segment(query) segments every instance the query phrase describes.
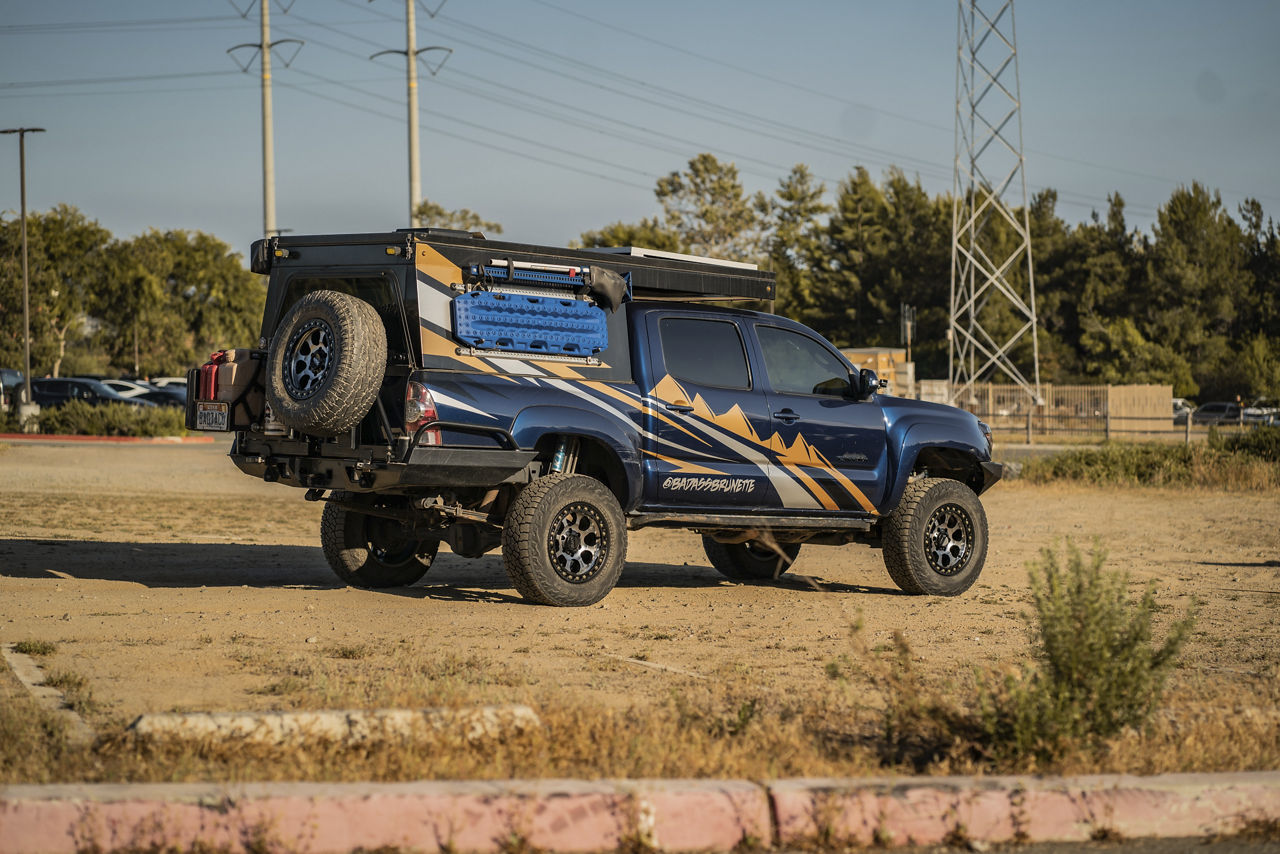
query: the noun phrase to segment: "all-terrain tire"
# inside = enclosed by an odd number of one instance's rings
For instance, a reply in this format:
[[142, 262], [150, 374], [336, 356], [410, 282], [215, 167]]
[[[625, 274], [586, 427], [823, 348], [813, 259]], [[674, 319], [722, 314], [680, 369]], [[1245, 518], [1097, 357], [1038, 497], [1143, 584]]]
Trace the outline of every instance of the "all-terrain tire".
[[627, 532], [622, 512], [613, 493], [595, 478], [572, 474], [553, 474], [537, 479], [521, 491], [507, 513], [502, 534], [502, 551], [506, 571], [519, 594], [532, 602], [560, 606], [586, 606], [599, 601], [615, 587], [625, 563]]
[[342, 434], [361, 421], [372, 406], [382, 382], [387, 356], [386, 332], [377, 311], [365, 301], [349, 295], [327, 290], [309, 292], [293, 305], [278, 328], [269, 349], [267, 397], [273, 413], [286, 426], [311, 436], [328, 437]]
[[791, 568], [800, 550], [800, 543], [781, 543], [777, 546], [783, 551], [782, 555], [769, 546], [754, 542], [731, 544], [720, 543], [708, 536], [703, 536], [702, 540], [705, 553], [713, 567], [726, 577], [738, 581], [754, 581], [776, 579]]
[[891, 578], [905, 593], [953, 596], [961, 594], [975, 583], [984, 565], [987, 550], [988, 528], [984, 510], [976, 494], [965, 484], [950, 479], [925, 477], [910, 483], [897, 507], [884, 521], [882, 535], [883, 558]]
[[[366, 514], [328, 502], [324, 508], [321, 521], [321, 543], [324, 554], [335, 575], [346, 584], [371, 589], [407, 586], [419, 581], [428, 571], [437, 554], [440, 541], [416, 539], [406, 526], [392, 519]], [[347, 493], [335, 490], [331, 498], [342, 501], [351, 499]]]

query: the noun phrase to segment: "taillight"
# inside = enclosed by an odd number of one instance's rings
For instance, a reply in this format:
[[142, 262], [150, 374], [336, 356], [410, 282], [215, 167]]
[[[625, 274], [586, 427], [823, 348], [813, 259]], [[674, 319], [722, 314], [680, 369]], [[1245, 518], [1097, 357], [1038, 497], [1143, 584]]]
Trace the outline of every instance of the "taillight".
[[[435, 403], [427, 387], [418, 382], [410, 381], [406, 386], [404, 413], [404, 425], [407, 432], [416, 433], [418, 429], [439, 420]], [[419, 445], [442, 445], [442, 438], [440, 429], [426, 429], [422, 434]]]

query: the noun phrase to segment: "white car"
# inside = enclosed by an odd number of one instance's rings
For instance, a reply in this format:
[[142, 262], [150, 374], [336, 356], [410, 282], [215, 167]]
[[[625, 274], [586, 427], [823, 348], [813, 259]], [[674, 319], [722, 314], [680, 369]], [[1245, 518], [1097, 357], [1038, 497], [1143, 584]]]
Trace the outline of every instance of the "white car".
[[160, 377], [150, 380], [151, 385], [159, 388], [174, 387], [185, 390], [187, 383], [186, 377]]
[[130, 398], [137, 397], [147, 392], [154, 391], [156, 387], [140, 382], [123, 379], [109, 379], [101, 381], [106, 385], [115, 391], [123, 397]]

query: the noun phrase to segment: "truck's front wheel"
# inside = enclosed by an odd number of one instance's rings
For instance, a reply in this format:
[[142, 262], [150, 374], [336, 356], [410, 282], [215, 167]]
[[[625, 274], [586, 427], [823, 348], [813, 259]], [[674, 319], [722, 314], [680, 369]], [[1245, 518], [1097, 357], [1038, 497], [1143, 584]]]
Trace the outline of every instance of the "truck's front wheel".
[[[412, 585], [426, 574], [437, 554], [439, 541], [414, 538], [409, 527], [393, 519], [363, 513], [329, 502], [323, 510], [321, 524], [321, 542], [323, 551], [332, 570], [342, 582], [355, 586], [375, 589]], [[344, 493], [335, 493], [333, 497], [339, 501], [347, 498]]]
[[613, 589], [624, 567], [627, 541], [625, 522], [615, 496], [600, 482], [584, 475], [554, 474], [539, 479], [523, 489], [507, 513], [502, 536], [502, 551], [506, 570], [518, 592], [525, 598], [537, 603], [561, 606], [585, 606], [597, 602]]
[[988, 530], [985, 514], [976, 494], [964, 484], [950, 479], [925, 477], [909, 484], [897, 508], [885, 518], [883, 530], [883, 557], [892, 580], [906, 593], [952, 596], [960, 595], [975, 583], [984, 565], [987, 548]]

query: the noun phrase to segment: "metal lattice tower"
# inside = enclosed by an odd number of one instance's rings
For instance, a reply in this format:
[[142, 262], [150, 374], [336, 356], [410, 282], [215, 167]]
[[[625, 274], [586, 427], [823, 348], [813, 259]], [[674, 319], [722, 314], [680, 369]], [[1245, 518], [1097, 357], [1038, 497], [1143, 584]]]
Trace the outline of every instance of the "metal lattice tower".
[[[1034, 404], [1040, 402], [1037, 320], [1024, 164], [1013, 0], [959, 0], [956, 93], [955, 150], [949, 373], [952, 404], [963, 405], [973, 384], [998, 369], [1026, 391]], [[1034, 375], [1029, 380], [1011, 359], [1012, 350], [1030, 334]], [[1009, 206], [1008, 197], [1021, 192], [1019, 213]], [[1025, 267], [1025, 282], [1019, 275]]]

